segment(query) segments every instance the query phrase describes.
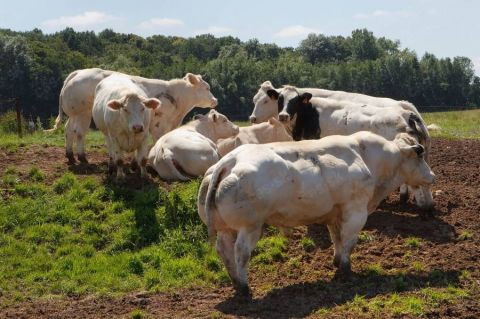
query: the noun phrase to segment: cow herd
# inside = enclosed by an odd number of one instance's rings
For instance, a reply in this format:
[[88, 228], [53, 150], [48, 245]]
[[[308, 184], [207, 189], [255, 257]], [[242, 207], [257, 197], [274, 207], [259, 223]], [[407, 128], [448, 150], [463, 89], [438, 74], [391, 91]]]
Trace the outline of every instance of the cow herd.
[[224, 115], [212, 109], [205, 115], [198, 115], [190, 122], [180, 127], [185, 115], [195, 107], [216, 108], [217, 100], [210, 91], [210, 85], [199, 75], [187, 73], [184, 78], [167, 81], [139, 77], [94, 68], [75, 71], [66, 78], [59, 99], [59, 112], [54, 129], [58, 128], [65, 112], [69, 117], [65, 126], [66, 155], [70, 163], [74, 163], [73, 144], [76, 139], [78, 160], [87, 162], [84, 142], [92, 117], [98, 129], [104, 134], [109, 155], [109, 172], [119, 179], [124, 177], [124, 156], [133, 152], [143, 178], [149, 165], [163, 180], [184, 181], [204, 175], [198, 195], [198, 214], [207, 226], [210, 240], [216, 240], [216, 248], [239, 294], [249, 295], [247, 272], [251, 253], [261, 236], [263, 225], [268, 224], [285, 229], [315, 223], [327, 224], [334, 247], [334, 262], [340, 274], [350, 272], [350, 254], [369, 214], [392, 192], [400, 187], [402, 200], [406, 200], [410, 190], [418, 207], [431, 208], [433, 203], [430, 187], [435, 177], [428, 164], [430, 139], [427, 128], [419, 112], [411, 103], [353, 93], [312, 88], [298, 88], [287, 85], [277, 89], [268, 81], [262, 83], [253, 100], [255, 106], [250, 118], [251, 126], [239, 128]]

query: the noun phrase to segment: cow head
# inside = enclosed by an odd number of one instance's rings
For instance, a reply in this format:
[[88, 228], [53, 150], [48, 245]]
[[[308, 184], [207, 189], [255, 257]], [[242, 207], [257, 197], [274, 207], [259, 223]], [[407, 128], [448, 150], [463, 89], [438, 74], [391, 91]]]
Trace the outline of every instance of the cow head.
[[266, 81], [261, 84], [260, 88], [257, 93], [254, 97], [253, 100], [255, 106], [249, 119], [254, 124], [263, 122], [267, 120], [272, 117], [278, 117], [278, 102], [279, 92], [275, 89], [270, 81]]
[[196, 75], [191, 73], [187, 73], [183, 79], [187, 82], [189, 86], [192, 90], [192, 96], [190, 97], [193, 105], [200, 107], [207, 108], [214, 108], [218, 105], [218, 101], [213, 95], [210, 90], [210, 86], [207, 82], [203, 80], [201, 75]]
[[405, 181], [409, 186], [416, 187], [429, 185], [434, 182], [435, 175], [424, 159], [424, 155], [425, 151], [423, 146], [419, 144], [411, 137], [401, 134], [404, 136], [397, 137], [395, 141], [399, 147], [401, 154], [402, 160], [401, 162], [400, 173]]
[[300, 94], [296, 88], [291, 86], [285, 86], [279, 96], [278, 101], [279, 116], [279, 120], [284, 123], [288, 123], [301, 109], [309, 105], [312, 94], [307, 92]]
[[150, 113], [145, 110], [154, 110], [162, 104], [157, 98], [146, 98], [137, 94], [133, 93], [126, 95], [120, 99], [116, 99], [108, 101], [107, 106], [113, 110], [118, 111], [123, 121], [123, 122], [127, 124], [129, 131], [138, 134], [144, 132], [149, 122]]
[[238, 134], [239, 130], [238, 126], [233, 123], [224, 115], [214, 110], [210, 110], [210, 112], [205, 116], [209, 122], [211, 127], [213, 128], [213, 135], [216, 140], [223, 138], [227, 138]]

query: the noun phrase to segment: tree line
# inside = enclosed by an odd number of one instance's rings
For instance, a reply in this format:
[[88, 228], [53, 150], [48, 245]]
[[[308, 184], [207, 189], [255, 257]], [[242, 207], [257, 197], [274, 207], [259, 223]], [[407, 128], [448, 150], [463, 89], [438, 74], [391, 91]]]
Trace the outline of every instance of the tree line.
[[208, 34], [188, 38], [158, 35], [145, 38], [132, 34], [123, 34], [107, 29], [97, 34], [93, 32], [77, 32], [70, 28], [53, 34], [44, 34], [39, 28], [23, 33], [0, 28], [0, 113], [8, 107], [1, 99], [13, 97], [21, 98], [24, 116], [47, 118], [58, 113], [58, 96], [66, 76], [75, 69], [98, 67], [151, 78], [168, 79], [182, 77], [187, 72], [202, 74], [211, 85], [213, 94], [219, 99], [219, 110], [232, 119], [246, 119], [253, 107], [252, 98], [263, 81], [270, 80], [276, 86], [290, 84], [302, 87], [314, 87], [363, 93], [375, 96], [383, 96], [413, 102], [421, 111], [422, 106], [480, 106], [480, 78], [475, 75], [471, 60], [467, 57], [439, 58], [427, 52], [420, 59], [414, 51], [400, 48], [400, 42], [380, 37], [365, 29], [353, 30], [350, 36], [328, 36], [321, 34], [311, 34], [295, 48], [260, 42], [254, 39], [244, 42], [232, 36], [218, 37]]

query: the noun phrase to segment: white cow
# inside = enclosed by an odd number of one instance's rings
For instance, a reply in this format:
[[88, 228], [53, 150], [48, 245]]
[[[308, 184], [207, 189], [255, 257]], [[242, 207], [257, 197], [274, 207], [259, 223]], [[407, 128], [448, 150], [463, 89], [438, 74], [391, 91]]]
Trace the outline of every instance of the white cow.
[[136, 151], [136, 160], [141, 169], [141, 175], [145, 177], [147, 160], [149, 129], [150, 121], [153, 116], [153, 112], [161, 103], [157, 98], [147, 98], [146, 93], [127, 76], [120, 74], [114, 74], [99, 82], [96, 89], [95, 94], [94, 104], [92, 112], [94, 121], [97, 127], [105, 136], [110, 159], [110, 170], [117, 166], [117, 178], [123, 178], [125, 174], [123, 170], [123, 154]]
[[[187, 113], [192, 110], [194, 106], [213, 108], [217, 105], [217, 99], [211, 94], [209, 84], [199, 75], [188, 73], [181, 79], [175, 79], [168, 81], [131, 76], [132, 81], [143, 89], [147, 97], [154, 97], [162, 101], [162, 112], [156, 111], [150, 125], [150, 132], [155, 140], [167, 132], [179, 126]], [[82, 162], [87, 162], [84, 146], [84, 142], [91, 120], [91, 115], [95, 94], [95, 88], [100, 81], [111, 75], [120, 73], [96, 68], [73, 71], [65, 80], [59, 99], [59, 111], [54, 128], [49, 131], [57, 129], [63, 117], [63, 113], [67, 114], [69, 118], [66, 123], [65, 130], [66, 155], [72, 165], [75, 161], [73, 153], [73, 143], [76, 138], [78, 158]]]
[[[414, 112], [396, 106], [380, 107], [355, 102], [316, 97], [312, 98], [312, 94], [308, 92], [300, 93], [295, 87], [285, 86], [278, 98], [281, 109], [279, 119], [283, 122], [289, 124], [292, 131], [292, 135], [295, 140], [320, 138], [331, 135], [346, 135], [365, 130], [371, 131], [392, 141], [400, 133], [405, 132], [411, 134], [422, 145], [427, 145], [424, 158], [428, 159], [430, 140], [428, 132], [422, 120]], [[434, 204], [430, 188], [413, 189], [417, 205], [430, 210]], [[407, 188], [403, 185], [401, 195], [403, 202], [408, 199]], [[295, 120], [289, 121], [292, 117]]]
[[[341, 91], [337, 91], [315, 88], [297, 88], [300, 94], [308, 92], [314, 97], [328, 98], [341, 101], [350, 101], [380, 107], [399, 107], [413, 112], [421, 118], [420, 114], [414, 105], [407, 101], [399, 101], [389, 98], [368, 96], [363, 94]], [[283, 88], [275, 89], [270, 81], [265, 81], [260, 87], [253, 99], [254, 106], [254, 110], [249, 118], [252, 123], [258, 123], [266, 121], [271, 117], [278, 117], [278, 115], [281, 110], [278, 109], [278, 98], [283, 89]]]
[[215, 111], [211, 110], [207, 115], [199, 116], [194, 120], [185, 125], [167, 133], [158, 140], [150, 151], [149, 158], [150, 163], [162, 179], [167, 180], [176, 180], [185, 181], [197, 176], [203, 175], [209, 167], [216, 163], [220, 158], [217, 148], [216, 143], [219, 138], [226, 138], [238, 134], [239, 130], [237, 126], [228, 120], [226, 116]]
[[203, 222], [207, 224], [210, 240], [214, 239], [217, 231], [216, 248], [225, 265], [238, 293], [248, 293], [247, 268], [251, 253], [260, 237], [264, 223], [279, 227], [293, 227], [315, 223], [327, 224], [334, 247], [334, 264], [338, 266], [341, 273], [350, 271], [350, 255], [358, 234], [363, 227], [369, 215], [387, 195], [403, 183], [417, 186], [431, 184], [434, 179], [434, 175], [422, 156], [424, 148], [405, 133], [392, 142], [370, 132], [359, 132], [349, 136], [331, 136], [318, 140], [243, 145], [229, 153], [207, 171], [201, 184], [198, 196], [198, 212]]
[[219, 140], [217, 144], [219, 153], [222, 157], [239, 146], [245, 144], [262, 144], [274, 142], [289, 141], [293, 140], [283, 124], [273, 117], [266, 122], [245, 127], [240, 127], [239, 135], [225, 139]]

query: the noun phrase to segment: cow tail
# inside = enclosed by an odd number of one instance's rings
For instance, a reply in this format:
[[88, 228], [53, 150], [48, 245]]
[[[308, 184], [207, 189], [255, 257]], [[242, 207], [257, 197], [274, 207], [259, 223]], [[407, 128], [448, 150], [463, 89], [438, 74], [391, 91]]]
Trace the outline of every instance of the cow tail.
[[188, 181], [192, 178], [181, 173], [175, 164], [174, 154], [168, 149], [166, 148], [162, 148], [163, 152], [163, 158], [165, 162], [169, 168], [171, 173], [178, 179], [182, 181]]
[[215, 197], [217, 188], [219, 183], [220, 183], [224, 168], [222, 164], [215, 168], [212, 174], [208, 187], [205, 202], [205, 211], [207, 223], [208, 236], [210, 244], [213, 245], [215, 242], [216, 233], [214, 228], [213, 219], [213, 215], [215, 208]]
[[65, 80], [59, 96], [59, 108], [57, 117], [55, 121], [55, 123], [52, 129], [43, 130], [45, 131], [43, 132], [52, 132], [56, 131], [59, 127], [60, 124], [63, 120], [63, 116], [64, 114], [62, 104], [63, 106], [63, 99], [64, 89], [67, 84], [73, 77], [77, 75], [78, 71], [73, 71], [75, 72], [70, 73]]

